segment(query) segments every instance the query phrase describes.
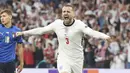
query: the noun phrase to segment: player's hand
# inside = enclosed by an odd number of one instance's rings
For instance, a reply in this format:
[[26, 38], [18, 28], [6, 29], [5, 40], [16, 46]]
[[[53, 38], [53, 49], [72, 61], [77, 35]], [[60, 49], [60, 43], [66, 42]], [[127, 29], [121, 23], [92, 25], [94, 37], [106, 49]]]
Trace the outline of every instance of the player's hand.
[[109, 45], [112, 41], [112, 38], [110, 37], [106, 39]]
[[16, 32], [16, 36], [22, 36], [24, 34], [21, 32]]
[[23, 68], [23, 64], [20, 64], [17, 69], [17, 73], [20, 73], [21, 72]]

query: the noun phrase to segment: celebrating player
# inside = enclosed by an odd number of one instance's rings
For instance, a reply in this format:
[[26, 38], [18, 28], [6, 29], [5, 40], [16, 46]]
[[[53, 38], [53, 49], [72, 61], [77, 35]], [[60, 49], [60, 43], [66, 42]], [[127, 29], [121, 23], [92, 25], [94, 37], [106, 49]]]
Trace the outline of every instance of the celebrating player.
[[103, 33], [93, 30], [90, 28], [80, 20], [75, 19], [74, 16], [75, 18], [74, 10], [72, 5], [68, 5], [68, 4], [64, 6], [63, 5], [62, 12], [62, 16], [63, 20], [59, 19], [56, 20], [49, 25], [44, 27], [41, 27], [29, 30], [28, 31], [18, 32], [17, 33], [18, 37], [20, 35], [41, 35], [47, 33], [51, 31], [54, 31], [57, 35], [59, 43], [58, 54], [57, 64], [59, 73], [82, 73], [83, 65], [83, 59], [84, 61], [83, 52], [83, 47], [81, 45], [81, 41], [84, 34], [86, 34], [92, 37], [94, 37], [100, 39], [109, 39], [111, 38], [107, 35], [106, 35]]

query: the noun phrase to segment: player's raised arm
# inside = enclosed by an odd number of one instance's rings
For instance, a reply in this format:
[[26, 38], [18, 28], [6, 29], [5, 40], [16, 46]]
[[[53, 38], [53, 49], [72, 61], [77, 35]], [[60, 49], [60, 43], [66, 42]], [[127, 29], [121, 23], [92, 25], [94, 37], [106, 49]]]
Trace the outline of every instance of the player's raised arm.
[[53, 26], [54, 22], [48, 25], [49, 26], [35, 28], [30, 30], [24, 31], [22, 32], [24, 36], [25, 35], [41, 35], [48, 32], [53, 31]]
[[110, 37], [109, 36], [105, 34], [92, 29], [83, 23], [85, 25], [83, 25], [81, 30], [82, 30], [83, 33], [93, 37], [95, 38], [102, 39], [110, 39]]
[[30, 30], [19, 32], [16, 33], [17, 36], [24, 35], [40, 35], [44, 34], [48, 32], [54, 31], [53, 26], [54, 28], [55, 21], [50, 24], [48, 26], [35, 28]]

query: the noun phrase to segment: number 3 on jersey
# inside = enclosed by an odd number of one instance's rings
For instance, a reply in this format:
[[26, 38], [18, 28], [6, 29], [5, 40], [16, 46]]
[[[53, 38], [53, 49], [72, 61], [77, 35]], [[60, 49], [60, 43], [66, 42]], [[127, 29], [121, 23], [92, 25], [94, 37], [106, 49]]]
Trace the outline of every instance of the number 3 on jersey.
[[69, 44], [69, 38], [68, 37], [64, 38], [66, 39], [66, 44]]

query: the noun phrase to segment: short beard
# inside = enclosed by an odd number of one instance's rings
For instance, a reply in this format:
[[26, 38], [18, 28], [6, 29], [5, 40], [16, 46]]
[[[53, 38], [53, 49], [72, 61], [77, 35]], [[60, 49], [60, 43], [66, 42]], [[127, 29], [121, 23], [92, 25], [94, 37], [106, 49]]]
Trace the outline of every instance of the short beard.
[[74, 19], [68, 19], [67, 21], [65, 20], [62, 22], [66, 25], [71, 25], [73, 21], [72, 20]]

